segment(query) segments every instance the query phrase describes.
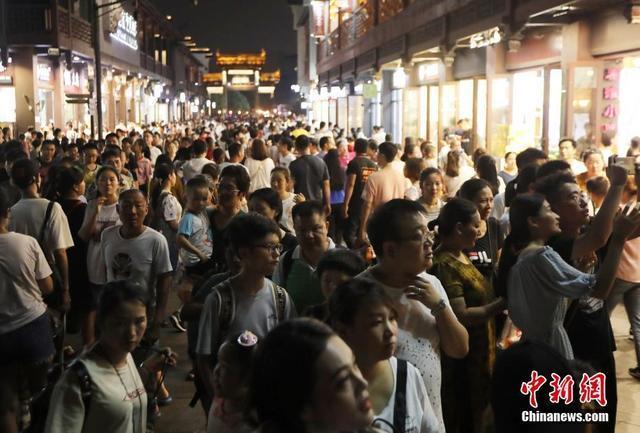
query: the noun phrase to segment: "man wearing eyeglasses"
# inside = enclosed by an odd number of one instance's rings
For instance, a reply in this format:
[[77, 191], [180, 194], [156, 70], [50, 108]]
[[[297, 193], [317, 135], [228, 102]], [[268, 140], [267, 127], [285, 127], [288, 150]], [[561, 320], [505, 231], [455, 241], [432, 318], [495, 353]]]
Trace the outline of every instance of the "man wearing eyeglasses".
[[[233, 218], [228, 227], [228, 238], [229, 246], [238, 261], [240, 272], [224, 281], [214, 288], [205, 300], [200, 319], [196, 350], [197, 356], [197, 368], [206, 392], [203, 401], [211, 401], [213, 394], [213, 372], [219, 347], [227, 336], [250, 330], [261, 339], [281, 321], [295, 317], [296, 312], [290, 297], [285, 290], [266, 278], [272, 274], [278, 263], [282, 246], [280, 242], [280, 231], [275, 222], [257, 214], [242, 214]], [[222, 312], [229, 304], [233, 310], [228, 314]]]
[[394, 199], [380, 206], [373, 214], [367, 227], [368, 238], [377, 256], [377, 264], [355, 277], [380, 285], [394, 302], [398, 316], [398, 342], [396, 356], [412, 363], [420, 372], [424, 380], [429, 400], [440, 424], [439, 431], [445, 431], [442, 415], [441, 392], [441, 352], [452, 358], [463, 358], [469, 352], [468, 334], [451, 309], [446, 292], [438, 278], [425, 272], [432, 266], [433, 250], [433, 237], [427, 226], [427, 220], [424, 208], [418, 202], [402, 199]]

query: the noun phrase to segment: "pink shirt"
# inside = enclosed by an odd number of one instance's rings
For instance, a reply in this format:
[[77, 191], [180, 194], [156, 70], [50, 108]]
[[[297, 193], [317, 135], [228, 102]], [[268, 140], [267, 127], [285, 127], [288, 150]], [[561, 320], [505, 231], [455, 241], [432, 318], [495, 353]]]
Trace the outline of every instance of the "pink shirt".
[[640, 283], [640, 266], [637, 265], [640, 263], [640, 237], [634, 239], [628, 240], [625, 244], [621, 255], [616, 277], [627, 282]]
[[147, 183], [151, 178], [153, 174], [151, 161], [148, 159], [143, 157], [137, 161], [137, 179], [139, 185], [143, 185]]
[[367, 201], [371, 200], [374, 209], [378, 206], [396, 198], [403, 198], [407, 188], [411, 186], [411, 182], [400, 172], [394, 168], [390, 163], [381, 170], [371, 174], [368, 178], [363, 191], [362, 196], [363, 200]]

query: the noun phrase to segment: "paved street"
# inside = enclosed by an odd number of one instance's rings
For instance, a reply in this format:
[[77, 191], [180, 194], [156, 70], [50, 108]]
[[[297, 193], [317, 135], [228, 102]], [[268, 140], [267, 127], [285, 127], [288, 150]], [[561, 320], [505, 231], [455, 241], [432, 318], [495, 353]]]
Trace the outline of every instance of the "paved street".
[[[173, 404], [162, 409], [162, 421], [157, 433], [192, 433], [205, 431], [205, 418], [200, 407], [192, 409], [188, 405], [193, 393], [193, 383], [185, 381], [185, 377], [190, 368], [190, 361], [183, 355], [186, 351], [186, 334], [175, 333], [171, 327], [162, 331], [162, 338], [163, 342], [175, 349], [182, 355], [176, 368], [168, 372], [167, 383], [174, 399]], [[635, 361], [633, 342], [627, 338], [629, 327], [623, 307], [618, 307], [614, 312], [614, 316], [612, 320], [618, 350], [616, 354], [618, 389], [618, 426], [615, 433], [636, 433], [640, 431], [640, 382], [628, 375], [627, 371]], [[172, 298], [172, 303], [177, 302]]]

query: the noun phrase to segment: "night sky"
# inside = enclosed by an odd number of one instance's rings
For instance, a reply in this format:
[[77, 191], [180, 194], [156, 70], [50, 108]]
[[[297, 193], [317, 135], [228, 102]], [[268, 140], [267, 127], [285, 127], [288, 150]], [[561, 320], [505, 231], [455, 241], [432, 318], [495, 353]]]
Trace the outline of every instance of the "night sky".
[[281, 68], [282, 80], [276, 89], [275, 98], [278, 103], [288, 103], [293, 96], [290, 87], [296, 80], [296, 36], [293, 27], [292, 14], [286, 0], [198, 0], [198, 6], [193, 6], [189, 0], [150, 0], [162, 13], [173, 16], [173, 24], [178, 31], [186, 35], [191, 35], [198, 46], [210, 47], [214, 53], [218, 48], [221, 52], [258, 51], [263, 47], [267, 52], [267, 63], [264, 70], [269, 71]]

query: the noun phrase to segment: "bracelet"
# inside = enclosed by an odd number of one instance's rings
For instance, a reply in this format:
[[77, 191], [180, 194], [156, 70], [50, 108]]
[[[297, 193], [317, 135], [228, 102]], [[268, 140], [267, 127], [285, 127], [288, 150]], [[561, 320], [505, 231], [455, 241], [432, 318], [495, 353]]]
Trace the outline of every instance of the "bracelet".
[[446, 301], [444, 299], [440, 299], [440, 300], [436, 306], [430, 310], [432, 315], [436, 317], [446, 309], [447, 305]]

